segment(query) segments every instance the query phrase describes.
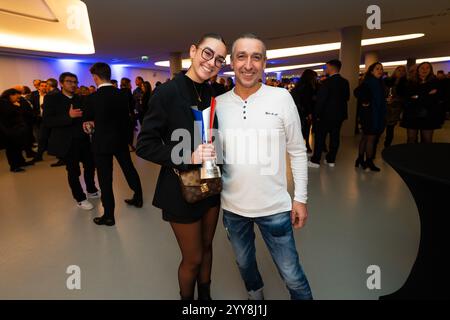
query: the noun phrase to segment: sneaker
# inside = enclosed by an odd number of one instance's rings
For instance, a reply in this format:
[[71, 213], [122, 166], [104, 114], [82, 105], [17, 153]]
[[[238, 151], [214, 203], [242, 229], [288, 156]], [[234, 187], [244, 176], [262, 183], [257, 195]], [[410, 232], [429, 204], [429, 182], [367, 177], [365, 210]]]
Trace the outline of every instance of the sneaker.
[[84, 200], [82, 201], [77, 203], [77, 206], [82, 209], [85, 210], [92, 210], [94, 207], [92, 203], [91, 204], [88, 200]]
[[87, 193], [87, 198], [93, 199], [100, 198], [101, 196], [100, 190], [96, 191], [98, 192], [91, 193]]
[[248, 291], [248, 300], [264, 300], [264, 298], [263, 287], [257, 290]]
[[310, 161], [308, 161], [308, 167], [313, 168], [320, 168], [320, 164]]
[[326, 164], [330, 167], [334, 168], [335, 167], [335, 163], [333, 162], [329, 162], [325, 160], [325, 164]]

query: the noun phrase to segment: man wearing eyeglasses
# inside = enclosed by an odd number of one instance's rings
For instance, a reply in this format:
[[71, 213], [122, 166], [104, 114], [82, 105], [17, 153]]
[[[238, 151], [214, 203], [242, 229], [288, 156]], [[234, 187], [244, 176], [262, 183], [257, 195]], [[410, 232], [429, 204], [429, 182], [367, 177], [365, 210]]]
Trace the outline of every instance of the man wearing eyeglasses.
[[[223, 222], [236, 257], [236, 260], [250, 300], [264, 300], [263, 289], [264, 284], [257, 267], [254, 226], [257, 225], [278, 270], [289, 291], [291, 299], [312, 299], [311, 289], [305, 274], [300, 264], [295, 242], [293, 230], [301, 228], [305, 225], [307, 217], [307, 161], [306, 148], [301, 132], [301, 125], [296, 106], [289, 92], [284, 89], [267, 86], [260, 82], [266, 63], [266, 47], [263, 41], [254, 34], [244, 34], [233, 43], [231, 57], [231, 66], [235, 73], [236, 83], [235, 88], [217, 98], [217, 114], [224, 152], [223, 181], [223, 190], [221, 194], [221, 203], [223, 210]], [[286, 163], [286, 152], [289, 155], [295, 190], [293, 200], [287, 190]]]
[[[66, 165], [69, 186], [78, 207], [85, 210], [89, 210], [93, 209], [93, 205], [86, 198], [99, 198], [99, 193], [94, 181], [95, 168], [94, 164], [93, 155], [90, 146], [89, 136], [83, 130], [83, 124], [82, 120], [83, 112], [82, 99], [74, 93], [78, 83], [76, 74], [65, 72], [60, 75], [59, 79], [61, 91], [46, 96], [43, 114], [43, 119], [44, 125], [51, 128], [50, 135], [48, 142], [48, 153], [64, 160]], [[84, 192], [79, 179], [81, 173], [79, 163], [83, 163], [84, 173], [84, 180], [86, 184], [87, 196]]]

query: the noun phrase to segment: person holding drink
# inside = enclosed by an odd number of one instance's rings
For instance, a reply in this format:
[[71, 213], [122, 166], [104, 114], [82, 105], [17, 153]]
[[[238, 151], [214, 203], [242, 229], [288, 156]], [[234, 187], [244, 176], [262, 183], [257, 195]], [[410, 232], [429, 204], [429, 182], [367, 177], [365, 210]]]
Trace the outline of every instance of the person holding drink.
[[[181, 300], [190, 300], [194, 298], [195, 286], [197, 282], [198, 300], [210, 300], [210, 289], [212, 261], [212, 243], [218, 219], [220, 203], [220, 195], [215, 195], [193, 203], [188, 203], [183, 197], [176, 171], [181, 172], [200, 167], [202, 163], [216, 159], [215, 147], [210, 143], [201, 143], [205, 137], [199, 137], [200, 132], [195, 122], [195, 113], [210, 107], [212, 90], [207, 80], [216, 75], [225, 64], [226, 46], [222, 37], [216, 34], [205, 34], [198, 43], [190, 47], [191, 68], [184, 74], [178, 74], [170, 81], [161, 85], [151, 98], [138, 140], [136, 153], [139, 157], [161, 165], [153, 201], [153, 205], [162, 209], [162, 219], [170, 223], [181, 251], [182, 257], [178, 273]], [[184, 132], [189, 139], [187, 143], [189, 147], [188, 153], [176, 150], [180, 143], [184, 143], [182, 136], [178, 138], [177, 132]], [[217, 128], [217, 120], [212, 124]]]

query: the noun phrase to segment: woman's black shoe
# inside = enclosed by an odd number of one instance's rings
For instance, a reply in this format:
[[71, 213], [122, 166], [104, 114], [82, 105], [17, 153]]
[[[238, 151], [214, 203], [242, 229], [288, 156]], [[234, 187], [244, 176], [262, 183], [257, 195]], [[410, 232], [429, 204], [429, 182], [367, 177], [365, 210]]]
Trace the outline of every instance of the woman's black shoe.
[[11, 168], [10, 171], [16, 173], [20, 172], [24, 172], [26, 170], [20, 167], [17, 168]]
[[366, 169], [366, 164], [364, 160], [364, 156], [360, 156], [356, 159], [355, 163], [355, 167], [358, 168], [360, 165], [362, 169]]
[[373, 159], [368, 159], [366, 162], [366, 166], [371, 170], [369, 171], [379, 172], [381, 169], [375, 166], [374, 162], [373, 164]]
[[115, 225], [115, 220], [111, 218], [107, 218], [103, 216], [101, 217], [97, 217], [93, 219], [94, 223], [96, 223], [98, 225], [104, 225], [111, 226]]
[[211, 301], [212, 299], [210, 295], [210, 286], [211, 282], [207, 282], [209, 283], [202, 284], [198, 283], [197, 286], [198, 293], [198, 297], [197, 299], [201, 301]]

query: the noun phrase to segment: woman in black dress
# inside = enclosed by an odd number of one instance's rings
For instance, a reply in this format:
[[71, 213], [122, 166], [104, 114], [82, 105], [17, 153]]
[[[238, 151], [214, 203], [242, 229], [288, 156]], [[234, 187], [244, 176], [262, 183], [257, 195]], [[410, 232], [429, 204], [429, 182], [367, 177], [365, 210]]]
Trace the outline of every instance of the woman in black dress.
[[[226, 51], [226, 46], [221, 36], [214, 34], [207, 34], [195, 45], [190, 46], [190, 56], [192, 63], [186, 74], [177, 74], [173, 79], [161, 85], [154, 92], [149, 103], [149, 109], [145, 116], [141, 131], [138, 138], [137, 149], [137, 156], [161, 165], [153, 201], [153, 205], [162, 209], [162, 215], [164, 220], [170, 223], [181, 251], [182, 259], [178, 272], [181, 299], [191, 300], [194, 296], [195, 284], [197, 283], [199, 300], [211, 300], [209, 292], [212, 261], [212, 241], [214, 236], [218, 218], [220, 203], [220, 196], [216, 195], [192, 204], [187, 203], [183, 198], [177, 176], [174, 169], [181, 171], [195, 168], [201, 165], [202, 161], [215, 158], [215, 150], [213, 144], [201, 144], [201, 140], [193, 115], [192, 108], [203, 110], [210, 106], [212, 90], [207, 82], [212, 76], [216, 75], [225, 63]], [[190, 154], [185, 155], [180, 147], [180, 142], [186, 144], [186, 139]]]
[[404, 108], [404, 100], [406, 87], [407, 83], [406, 72], [406, 66], [398, 66], [394, 71], [392, 77], [386, 79], [385, 83], [389, 93], [387, 99], [386, 131], [386, 134], [384, 144], [384, 148], [389, 147], [392, 143], [394, 136], [394, 131], [395, 127], [400, 120], [401, 114]]
[[291, 93], [298, 110], [301, 122], [302, 132], [303, 137], [305, 140], [306, 147], [307, 149], [307, 153], [312, 153], [309, 141], [311, 128], [312, 112], [314, 108], [316, 98], [317, 90], [317, 73], [311, 69], [307, 69], [303, 71], [301, 78]]
[[417, 70], [414, 78], [408, 82], [406, 93], [406, 102], [402, 120], [401, 126], [407, 129], [407, 143], [417, 143], [419, 130], [421, 138], [420, 143], [432, 143], [433, 134], [435, 129], [440, 129], [444, 121], [444, 117], [439, 102], [439, 95], [443, 93], [439, 89], [439, 84], [433, 73], [433, 68], [429, 62], [423, 62], [417, 66]]
[[21, 92], [15, 89], [8, 89], [3, 92], [0, 97], [0, 133], [5, 146], [7, 159], [10, 166], [10, 172], [20, 172], [24, 171], [23, 166], [35, 164], [31, 161], [26, 162], [22, 154], [27, 141], [27, 126], [20, 107], [20, 102]]
[[383, 73], [383, 67], [381, 63], [377, 62], [371, 65], [368, 69], [361, 84], [355, 89], [354, 94], [358, 100], [358, 104], [360, 111], [359, 115], [363, 133], [359, 146], [359, 152], [358, 157], [355, 163], [355, 168], [360, 166], [364, 169], [368, 168], [372, 171], [380, 172], [380, 168], [376, 167], [373, 162], [375, 146], [376, 141], [383, 132], [386, 124], [386, 90], [382, 79]]

